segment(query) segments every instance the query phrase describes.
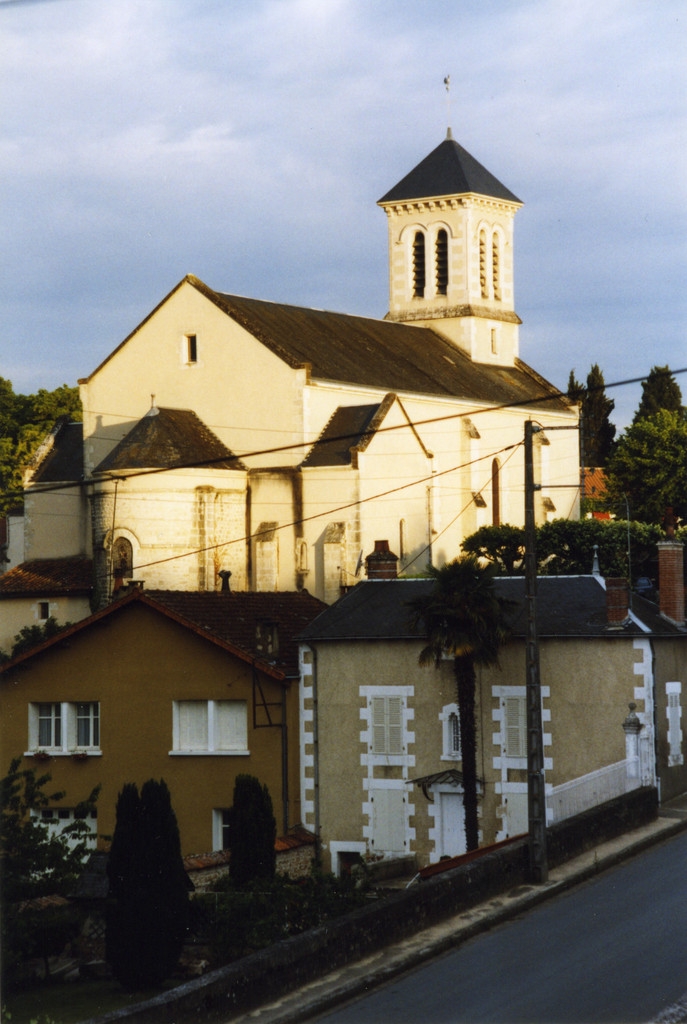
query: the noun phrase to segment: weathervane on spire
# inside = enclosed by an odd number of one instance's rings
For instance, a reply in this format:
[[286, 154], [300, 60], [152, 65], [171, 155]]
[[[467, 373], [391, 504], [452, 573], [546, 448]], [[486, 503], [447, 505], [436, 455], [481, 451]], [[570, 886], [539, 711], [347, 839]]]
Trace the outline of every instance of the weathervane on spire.
[[443, 79], [447, 95], [447, 138], [452, 138], [451, 122], [450, 99], [450, 74], [447, 74]]

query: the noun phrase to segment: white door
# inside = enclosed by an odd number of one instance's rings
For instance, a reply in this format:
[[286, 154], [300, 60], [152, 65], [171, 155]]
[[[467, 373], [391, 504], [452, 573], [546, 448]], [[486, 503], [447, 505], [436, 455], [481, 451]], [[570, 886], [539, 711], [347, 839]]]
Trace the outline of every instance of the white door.
[[444, 792], [437, 795], [439, 803], [440, 819], [440, 848], [438, 852], [439, 857], [445, 856], [452, 857], [466, 853], [465, 820], [462, 793]]

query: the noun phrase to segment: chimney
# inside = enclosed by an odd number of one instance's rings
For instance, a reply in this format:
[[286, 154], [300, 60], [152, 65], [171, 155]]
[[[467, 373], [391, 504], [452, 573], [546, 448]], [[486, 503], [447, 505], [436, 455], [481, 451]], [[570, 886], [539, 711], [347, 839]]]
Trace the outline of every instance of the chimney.
[[606, 600], [607, 624], [610, 629], [620, 629], [629, 619], [629, 593], [627, 579], [619, 577], [607, 577], [605, 581], [606, 587]]
[[371, 580], [387, 580], [396, 579], [398, 574], [398, 556], [389, 550], [389, 544], [387, 540], [376, 540], [373, 552], [365, 558], [367, 578]]
[[231, 570], [219, 570], [218, 575], [222, 581], [221, 583], [220, 592], [230, 592], [230, 585], [229, 581], [232, 574]]
[[659, 608], [661, 616], [680, 627], [685, 627], [684, 549], [684, 544], [674, 539], [668, 539], [658, 543], [659, 575], [658, 581], [659, 597]]

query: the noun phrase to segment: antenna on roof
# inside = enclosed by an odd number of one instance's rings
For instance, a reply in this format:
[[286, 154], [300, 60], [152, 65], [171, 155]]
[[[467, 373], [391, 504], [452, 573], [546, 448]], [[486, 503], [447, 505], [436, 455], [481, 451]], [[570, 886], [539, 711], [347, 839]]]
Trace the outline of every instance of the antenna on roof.
[[447, 74], [443, 79], [447, 95], [447, 139], [452, 139], [451, 119], [450, 100], [450, 74]]

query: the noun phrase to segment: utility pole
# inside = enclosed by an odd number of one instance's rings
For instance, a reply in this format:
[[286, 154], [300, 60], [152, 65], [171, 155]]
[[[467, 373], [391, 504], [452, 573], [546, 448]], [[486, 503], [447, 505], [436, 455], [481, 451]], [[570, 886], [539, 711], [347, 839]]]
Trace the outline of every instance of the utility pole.
[[541, 431], [541, 427], [531, 421], [526, 421], [524, 437], [525, 465], [525, 559], [527, 620], [526, 659], [526, 679], [528, 783], [529, 864], [531, 882], [543, 884], [548, 878], [546, 827], [546, 811], [540, 673], [536, 620], [537, 565], [535, 523], [535, 492], [542, 486], [534, 481], [533, 436]]

